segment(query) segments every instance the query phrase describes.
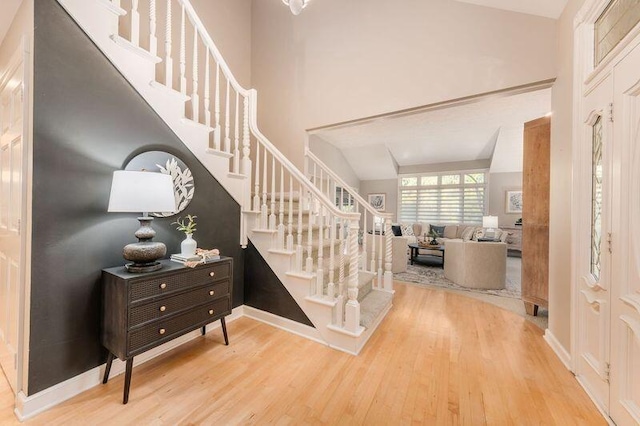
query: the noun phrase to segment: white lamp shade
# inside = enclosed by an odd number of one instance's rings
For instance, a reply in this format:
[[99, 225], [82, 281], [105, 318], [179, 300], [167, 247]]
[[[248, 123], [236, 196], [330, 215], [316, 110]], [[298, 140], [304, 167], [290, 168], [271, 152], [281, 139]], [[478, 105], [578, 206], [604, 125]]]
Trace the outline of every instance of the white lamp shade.
[[293, 15], [297, 15], [296, 16], [300, 14], [304, 6], [304, 4], [303, 0], [290, 0], [290, 9]]
[[498, 228], [498, 217], [496, 216], [483, 216], [483, 228], [494, 229], [494, 228]]
[[176, 212], [176, 207], [172, 176], [155, 172], [132, 171], [114, 171], [108, 209], [109, 212]]

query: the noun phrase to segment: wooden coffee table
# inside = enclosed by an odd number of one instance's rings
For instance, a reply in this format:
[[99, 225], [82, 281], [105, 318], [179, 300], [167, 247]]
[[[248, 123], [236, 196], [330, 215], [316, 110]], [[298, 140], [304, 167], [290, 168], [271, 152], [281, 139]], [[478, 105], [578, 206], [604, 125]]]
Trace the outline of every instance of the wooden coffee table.
[[416, 243], [407, 244], [410, 249], [410, 263], [412, 266], [415, 262], [422, 263], [425, 261], [419, 258], [428, 256], [431, 257], [438, 257], [431, 255], [420, 255], [419, 252], [420, 249], [439, 251], [442, 253], [442, 268], [444, 268], [445, 256], [445, 245], [437, 245], [421, 246]]

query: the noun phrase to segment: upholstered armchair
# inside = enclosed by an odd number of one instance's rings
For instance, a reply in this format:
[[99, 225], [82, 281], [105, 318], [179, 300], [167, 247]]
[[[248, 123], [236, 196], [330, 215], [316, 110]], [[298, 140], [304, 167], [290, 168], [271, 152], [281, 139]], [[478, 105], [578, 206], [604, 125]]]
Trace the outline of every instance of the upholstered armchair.
[[444, 274], [446, 278], [461, 286], [472, 288], [489, 289], [505, 289], [506, 276], [507, 244], [502, 242], [484, 242], [453, 240], [445, 240], [445, 255]]

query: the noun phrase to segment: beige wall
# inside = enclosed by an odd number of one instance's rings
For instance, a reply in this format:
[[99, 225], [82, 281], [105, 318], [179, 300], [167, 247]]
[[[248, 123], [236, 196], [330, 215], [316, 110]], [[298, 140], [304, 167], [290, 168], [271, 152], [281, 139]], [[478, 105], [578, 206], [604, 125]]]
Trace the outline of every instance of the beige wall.
[[488, 214], [498, 216], [499, 227], [513, 227], [516, 220], [522, 217], [522, 214], [507, 214], [505, 211], [506, 197], [505, 192], [508, 190], [522, 190], [522, 172], [510, 172], [508, 173], [491, 173], [489, 176], [489, 193]]
[[556, 28], [554, 20], [446, 0], [430, 0], [399, 2], [384, 0], [325, 0], [312, 2], [297, 18], [279, 1], [255, 0], [252, 11], [252, 83], [259, 93], [259, 123], [267, 137], [297, 164], [301, 164], [306, 129], [363, 117], [533, 82], [555, 77], [554, 45]]
[[570, 0], [558, 22], [557, 62], [557, 79], [552, 90], [551, 151], [551, 163], [549, 263], [549, 329], [564, 348], [570, 353], [571, 343], [571, 270], [571, 192], [572, 170], [572, 119], [573, 79], [573, 19], [585, 0]]
[[368, 194], [375, 193], [386, 193], [386, 208], [385, 213], [391, 213], [395, 216], [391, 219], [395, 222], [397, 221], [397, 205], [398, 201], [397, 197], [398, 191], [398, 179], [391, 179], [389, 180], [367, 180], [360, 181], [360, 195], [366, 200], [368, 200]]
[[247, 88], [251, 88], [251, 7], [252, 0], [190, 0], [193, 6], [235, 77], [241, 85]]
[[329, 167], [351, 187], [358, 191], [360, 186], [360, 181], [353, 169], [344, 156], [342, 152], [337, 148], [319, 137], [315, 135], [310, 135], [309, 140], [309, 147], [310, 151]]
[[26, 36], [30, 47], [30, 51], [32, 51], [33, 41], [33, 23], [34, 17], [33, 0], [24, 0], [20, 6], [12, 23], [7, 33], [0, 46], [0, 77], [4, 74], [9, 61], [12, 56], [21, 45], [23, 37]]

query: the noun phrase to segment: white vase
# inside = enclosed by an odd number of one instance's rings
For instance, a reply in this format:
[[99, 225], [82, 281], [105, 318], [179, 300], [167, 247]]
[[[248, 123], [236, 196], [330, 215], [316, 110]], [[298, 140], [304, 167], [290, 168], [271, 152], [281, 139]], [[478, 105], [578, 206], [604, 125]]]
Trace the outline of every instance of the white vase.
[[191, 234], [184, 234], [186, 235], [186, 239], [181, 242], [181, 255], [186, 256], [191, 256], [195, 255], [197, 244], [196, 240], [193, 239], [193, 235]]

